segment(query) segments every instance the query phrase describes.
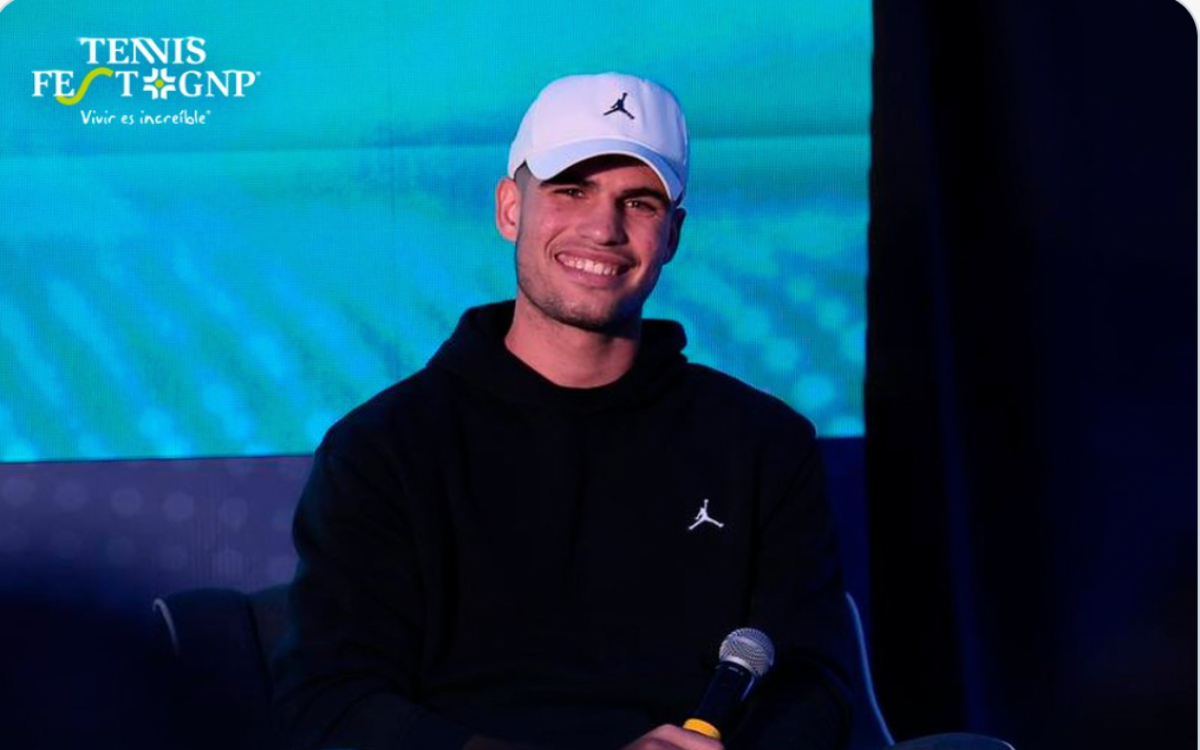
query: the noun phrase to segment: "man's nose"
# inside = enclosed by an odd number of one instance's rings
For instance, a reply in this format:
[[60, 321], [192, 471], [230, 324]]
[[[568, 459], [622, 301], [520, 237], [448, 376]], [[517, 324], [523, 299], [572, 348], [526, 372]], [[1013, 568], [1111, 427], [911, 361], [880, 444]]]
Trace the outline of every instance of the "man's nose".
[[579, 226], [580, 234], [594, 242], [606, 245], [624, 244], [627, 240], [624, 211], [622, 206], [598, 202], [588, 209]]

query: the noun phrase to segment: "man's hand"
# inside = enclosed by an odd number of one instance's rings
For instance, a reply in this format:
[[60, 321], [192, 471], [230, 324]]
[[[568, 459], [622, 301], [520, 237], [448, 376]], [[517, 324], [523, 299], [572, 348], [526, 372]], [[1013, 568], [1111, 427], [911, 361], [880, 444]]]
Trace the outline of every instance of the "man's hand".
[[674, 725], [666, 724], [658, 727], [637, 739], [621, 750], [723, 750], [723, 744], [716, 740]]

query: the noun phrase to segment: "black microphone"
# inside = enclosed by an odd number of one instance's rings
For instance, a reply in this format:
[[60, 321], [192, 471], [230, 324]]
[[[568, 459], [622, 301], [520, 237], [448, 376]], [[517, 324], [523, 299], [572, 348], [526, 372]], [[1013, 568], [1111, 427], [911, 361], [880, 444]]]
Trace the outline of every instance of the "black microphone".
[[719, 662], [698, 707], [682, 727], [717, 740], [721, 740], [721, 730], [737, 708], [747, 697], [754, 686], [770, 669], [774, 660], [774, 647], [769, 637], [761, 631], [751, 628], [740, 628], [727, 635], [719, 649]]

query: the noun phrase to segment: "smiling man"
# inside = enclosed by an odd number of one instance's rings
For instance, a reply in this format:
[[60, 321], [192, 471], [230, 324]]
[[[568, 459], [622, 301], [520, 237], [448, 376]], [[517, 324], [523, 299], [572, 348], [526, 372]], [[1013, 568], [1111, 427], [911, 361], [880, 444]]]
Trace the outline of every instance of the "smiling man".
[[319, 447], [293, 530], [300, 561], [292, 588], [290, 632], [273, 661], [277, 702], [292, 747], [373, 750], [486, 748], [720, 750], [721, 741], [680, 727], [700, 700], [726, 634], [745, 625], [765, 631], [775, 641], [777, 664], [724, 735], [730, 748], [835, 748], [843, 739], [848, 702], [843, 675], [854, 646], [845, 613], [836, 548], [811, 424], [780, 401], [683, 357], [684, 332], [676, 322], [642, 319], [643, 306], [680, 244], [688, 170], [688, 135], [676, 97], [657, 84], [627, 75], [560, 78], [544, 89], [525, 115], [511, 148], [507, 173], [496, 188], [495, 226], [516, 247], [517, 299], [469, 310], [426, 367], [360, 406], [332, 427]]

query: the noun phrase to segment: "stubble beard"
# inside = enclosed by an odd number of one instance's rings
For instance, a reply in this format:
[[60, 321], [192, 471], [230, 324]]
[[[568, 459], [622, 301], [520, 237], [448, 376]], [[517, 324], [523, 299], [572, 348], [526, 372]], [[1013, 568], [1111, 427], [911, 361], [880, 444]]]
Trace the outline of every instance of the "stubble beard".
[[628, 335], [636, 332], [640, 324], [642, 308], [645, 298], [625, 298], [615, 304], [594, 308], [583, 302], [573, 305], [549, 285], [539, 282], [534, 275], [523, 268], [519, 249], [516, 254], [516, 264], [518, 288], [522, 296], [545, 317], [560, 324], [592, 332], [610, 335]]

